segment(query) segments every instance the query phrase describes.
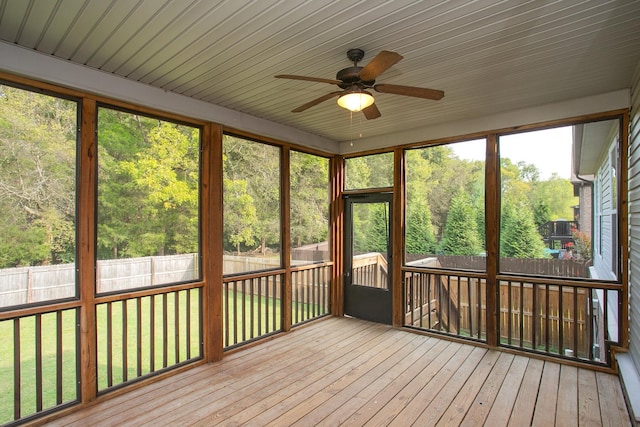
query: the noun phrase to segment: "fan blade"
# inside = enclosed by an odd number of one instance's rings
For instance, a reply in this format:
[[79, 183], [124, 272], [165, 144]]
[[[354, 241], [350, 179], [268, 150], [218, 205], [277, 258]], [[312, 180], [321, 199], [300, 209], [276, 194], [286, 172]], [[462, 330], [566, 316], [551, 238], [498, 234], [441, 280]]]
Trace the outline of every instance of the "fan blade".
[[444, 92], [440, 90], [407, 86], [396, 85], [392, 84], [379, 84], [374, 86], [374, 90], [381, 93], [387, 93], [421, 98], [435, 100], [439, 100], [444, 97]]
[[382, 115], [381, 114], [377, 107], [375, 103], [367, 107], [362, 110], [362, 111], [367, 119], [370, 120], [378, 118]]
[[299, 80], [316, 82], [332, 84], [342, 84], [342, 81], [336, 80], [327, 79], [311, 77], [294, 75], [276, 75], [275, 78], [279, 78]]
[[335, 91], [322, 96], [311, 101], [291, 111], [294, 112], [301, 112], [306, 110], [307, 109], [338, 95], [342, 93], [342, 91]]
[[366, 82], [375, 80], [379, 75], [398, 62], [404, 57], [395, 52], [387, 51], [383, 50], [376, 55], [359, 73], [359, 77], [361, 80]]

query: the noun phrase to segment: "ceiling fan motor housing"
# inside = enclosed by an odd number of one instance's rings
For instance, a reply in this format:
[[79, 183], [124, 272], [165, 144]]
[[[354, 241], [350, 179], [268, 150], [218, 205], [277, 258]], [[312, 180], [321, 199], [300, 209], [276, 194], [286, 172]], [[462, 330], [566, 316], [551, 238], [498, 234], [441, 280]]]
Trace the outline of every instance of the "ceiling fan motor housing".
[[336, 74], [336, 80], [343, 82], [337, 85], [343, 89], [345, 89], [356, 84], [363, 87], [371, 87], [375, 84], [375, 80], [369, 81], [362, 81], [359, 76], [359, 74], [363, 67], [357, 66], [352, 67], [348, 67], [341, 70]]

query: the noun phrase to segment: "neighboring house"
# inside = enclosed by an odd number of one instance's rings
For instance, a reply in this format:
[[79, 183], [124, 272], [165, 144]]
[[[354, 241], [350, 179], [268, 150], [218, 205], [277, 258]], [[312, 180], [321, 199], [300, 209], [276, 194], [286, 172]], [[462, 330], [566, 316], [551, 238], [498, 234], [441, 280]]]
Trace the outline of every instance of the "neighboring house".
[[601, 280], [616, 280], [618, 276], [618, 239], [617, 230], [618, 226], [617, 211], [617, 178], [620, 174], [619, 155], [619, 125], [617, 121], [604, 121], [575, 126], [574, 135], [574, 189], [580, 196], [580, 218], [578, 223], [580, 231], [591, 237], [593, 258], [590, 277]]
[[[574, 191], [580, 194], [580, 213], [579, 228], [581, 232], [588, 233], [591, 238], [592, 258], [590, 269], [590, 278], [601, 280], [617, 280], [619, 273], [618, 253], [617, 192], [617, 184], [616, 180], [619, 175], [619, 123], [615, 121], [604, 121], [574, 126]], [[613, 292], [605, 298], [602, 291], [595, 291], [593, 309], [596, 315], [596, 322], [600, 327], [605, 310], [604, 305], [606, 300], [609, 318], [606, 338], [602, 327], [596, 328], [594, 341], [599, 349], [604, 347], [606, 339], [618, 341], [618, 300]]]

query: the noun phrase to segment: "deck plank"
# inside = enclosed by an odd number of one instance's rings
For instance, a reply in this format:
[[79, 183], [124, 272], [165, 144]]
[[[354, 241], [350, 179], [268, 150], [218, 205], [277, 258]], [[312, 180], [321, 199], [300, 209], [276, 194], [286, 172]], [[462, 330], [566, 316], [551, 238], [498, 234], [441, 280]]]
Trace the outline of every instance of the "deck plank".
[[[421, 407], [415, 416], [419, 415], [423, 407], [416, 405], [410, 406], [411, 402], [414, 402], [414, 398], [424, 390], [436, 396], [437, 392], [454, 373], [459, 366], [462, 366], [464, 361], [472, 351], [472, 349], [459, 344], [455, 344], [449, 346], [431, 363], [420, 372], [415, 375], [402, 389], [399, 393], [386, 403], [365, 425], [368, 426], [383, 426], [390, 425], [403, 411], [402, 420], [408, 422], [411, 410], [416, 411], [415, 406]], [[426, 403], [428, 398], [420, 399]]]
[[[416, 362], [389, 383], [386, 387], [377, 389], [370, 389], [371, 397], [361, 408], [354, 412], [344, 421], [343, 425], [358, 426], [363, 425], [373, 417], [386, 405], [400, 393], [417, 375], [428, 367], [434, 361], [441, 366], [446, 362], [447, 358], [455, 352], [459, 345], [443, 340], [437, 340], [437, 343], [426, 353], [420, 353]], [[430, 369], [436, 370], [440, 367], [434, 367]], [[447, 355], [441, 356], [445, 351]], [[321, 423], [327, 425], [333, 425], [331, 424]]]
[[631, 425], [631, 421], [625, 404], [620, 382], [617, 377], [600, 372], [596, 372], [598, 391], [600, 398], [600, 407], [602, 423], [603, 426], [618, 426], [622, 427]]
[[[468, 411], [459, 418], [460, 425], [473, 427], [483, 425], [500, 390], [514, 360], [514, 355], [506, 353], [501, 353], [491, 371], [483, 382], [481, 388], [475, 397], [468, 407]], [[506, 425], [506, 419], [502, 425]], [[489, 425], [497, 425], [493, 423]], [[449, 419], [454, 419], [450, 416]], [[467, 387], [465, 385], [465, 392]]]
[[515, 356], [512, 362], [496, 397], [487, 404], [491, 404], [490, 411], [484, 422], [487, 426], [503, 426], [508, 424], [520, 387], [524, 377], [529, 359], [523, 356]]
[[598, 391], [595, 372], [585, 369], [579, 369], [578, 376], [578, 389], [579, 425], [582, 426], [598, 426], [602, 425], [602, 422], [600, 414]]
[[554, 425], [571, 427], [572, 426], [578, 426], [578, 368], [571, 366], [565, 365], [560, 367], [560, 375], [557, 401], [556, 408], [556, 421]]
[[[487, 380], [503, 355], [506, 357], [501, 360], [509, 359], [510, 363], [510, 356], [495, 350], [491, 350], [486, 353], [469, 378], [460, 390], [440, 419], [436, 424], [442, 426], [459, 425], [476, 400], [481, 389], [486, 385], [491, 388], [491, 381]], [[508, 366], [505, 368], [502, 363], [496, 370], [495, 379], [501, 381], [500, 375], [499, 371], [504, 370], [505, 374]], [[480, 425], [480, 423], [474, 425]]]
[[555, 423], [558, 395], [558, 391], [560, 376], [560, 364], [545, 362], [538, 392], [537, 397], [532, 425], [537, 426], [550, 426], [555, 425]]
[[[312, 383], [307, 381], [301, 393], [298, 385], [290, 385], [276, 392], [268, 399], [269, 407], [263, 406], [261, 411], [249, 419], [252, 425], [264, 426], [292, 409], [305, 400], [308, 396], [312, 396], [333, 383], [339, 381], [352, 370], [357, 369], [372, 356], [368, 353], [361, 353], [362, 346], [358, 346], [347, 358], [336, 363], [329, 364], [320, 370], [318, 375]], [[394, 336], [393, 331], [388, 331], [371, 341], [369, 349], [374, 353], [381, 351], [386, 347], [392, 344]], [[244, 422], [248, 420], [246, 411], [228, 420], [234, 423], [240, 418]]]
[[163, 426], [186, 425], [308, 426], [467, 425], [503, 426], [507, 425], [594, 425], [629, 426], [630, 422], [618, 377], [614, 375], [537, 359], [417, 334], [383, 325], [348, 318], [327, 318], [254, 346], [232, 352], [221, 361], [199, 366], [111, 398], [48, 423], [53, 426]]
[[509, 421], [508, 426], [513, 427], [527, 427], [531, 425], [536, 405], [536, 398], [540, 387], [540, 383], [544, 366], [544, 362], [536, 359], [529, 359], [526, 371], [519, 390]]
[[434, 345], [437, 340], [422, 336], [418, 336], [382, 363], [358, 378], [346, 387], [334, 393], [324, 402], [313, 405], [312, 410], [292, 425], [301, 427], [323, 423], [327, 425], [337, 425], [342, 423], [347, 414], [351, 414], [357, 411], [371, 396], [375, 390], [383, 389], [404, 370], [412, 365], [420, 357], [420, 353], [426, 352]]
[[300, 349], [293, 348], [270, 354], [273, 360], [286, 361], [285, 367], [280, 371], [280, 375], [270, 377], [263, 374], [244, 382], [241, 387], [236, 388], [236, 393], [223, 399], [211, 394], [204, 400], [193, 405], [188, 412], [179, 411], [179, 418], [173, 418], [182, 424], [209, 425], [223, 421], [235, 416], [244, 417], [244, 421], [250, 420], [252, 412], [255, 416], [272, 401], [274, 401], [285, 392], [287, 386], [290, 393], [295, 393], [297, 387], [301, 387], [307, 382], [321, 377], [326, 369], [327, 365], [353, 357], [353, 352], [362, 346], [366, 347], [372, 340], [378, 337], [385, 329], [377, 326], [372, 328], [354, 329], [351, 334], [323, 337], [326, 348], [307, 354], [301, 358], [297, 357], [302, 353]]
[[[257, 387], [262, 382], [266, 382], [275, 377], [286, 377], [290, 374], [287, 365], [276, 363], [270, 363], [271, 355], [284, 352], [291, 353], [286, 359], [279, 359], [292, 363], [305, 359], [313, 354], [306, 344], [306, 340], [296, 340], [298, 351], [291, 351], [296, 347], [278, 346], [273, 348], [265, 354], [251, 352], [243, 357], [238, 357], [222, 371], [222, 375], [211, 373], [200, 378], [181, 388], [178, 393], [173, 387], [171, 395], [162, 389], [147, 397], [152, 399], [153, 404], [146, 406], [150, 409], [136, 417], [136, 424], [141, 425], [145, 424], [156, 425], [173, 421], [177, 417], [186, 415], [194, 421], [193, 406], [204, 405], [207, 413], [212, 409], [205, 404], [214, 402], [218, 404], [234, 399], [238, 395], [238, 391], [247, 386]], [[338, 329], [327, 338], [329, 345], [337, 345], [345, 341], [344, 337], [351, 332]], [[368, 336], [373, 326], [363, 324], [363, 331], [356, 325], [356, 331], [361, 331], [362, 336]], [[114, 421], [118, 420], [117, 416]]]
[[[462, 365], [458, 367], [454, 374], [449, 380], [446, 385], [431, 401], [428, 406], [422, 410], [417, 419], [413, 423], [420, 426], [430, 426], [435, 425], [441, 418], [476, 370], [480, 367], [482, 375], [487, 363], [492, 364], [498, 356], [495, 351], [477, 347], [472, 352]], [[397, 418], [397, 426], [402, 426], [402, 418]], [[419, 398], [413, 401], [421, 404], [421, 399]]]
[[[314, 411], [337, 394], [341, 394], [345, 397], [341, 403], [346, 406], [352, 404], [351, 400], [356, 395], [359, 388], [359, 382], [371, 381], [381, 375], [408, 354], [413, 349], [408, 346], [416, 337], [409, 339], [402, 339], [395, 342], [393, 346], [386, 346], [374, 354], [367, 353], [362, 360], [353, 361], [357, 363], [342, 367], [347, 371], [337, 379], [330, 382], [323, 388], [313, 395], [309, 395], [293, 408], [271, 421], [268, 425], [272, 426], [291, 425], [298, 425], [303, 426], [316, 425], [321, 419], [325, 418], [327, 413], [331, 408], [327, 406]], [[402, 346], [398, 352], [398, 345]]]
[[[145, 405], [150, 411], [164, 404], [163, 397], [167, 395], [166, 390], [167, 384], [171, 384], [172, 391], [177, 394], [185, 394], [183, 387], [198, 386], [198, 381], [212, 377], [216, 383], [223, 383], [226, 378], [226, 371], [231, 371], [236, 367], [243, 370], [243, 365], [250, 359], [260, 364], [260, 360], [268, 360], [268, 355], [277, 349], [288, 347], [285, 341], [273, 340], [264, 343], [263, 352], [257, 353], [262, 359], [252, 356], [255, 347], [247, 348], [246, 351], [231, 354], [225, 358], [225, 364], [202, 365], [165, 380], [152, 383], [142, 388], [135, 389], [125, 394], [100, 403], [102, 409], [101, 414], [97, 414], [90, 408], [83, 409], [64, 418], [65, 425], [72, 425], [83, 426], [88, 425], [86, 418], [90, 417], [90, 424], [109, 422], [113, 417], [111, 410], [117, 408], [117, 412], [122, 413], [129, 411], [134, 411], [141, 405]], [[300, 334], [296, 333], [291, 335], [291, 345], [303, 347], [306, 342], [312, 341], [314, 337], [310, 333]], [[336, 318], [329, 318], [327, 326], [341, 328], [340, 322], [335, 322]], [[310, 332], [317, 328], [324, 327], [318, 323], [308, 325]], [[55, 419], [48, 425], [55, 426], [62, 425]], [[344, 334], [350, 333], [349, 329], [344, 329]]]

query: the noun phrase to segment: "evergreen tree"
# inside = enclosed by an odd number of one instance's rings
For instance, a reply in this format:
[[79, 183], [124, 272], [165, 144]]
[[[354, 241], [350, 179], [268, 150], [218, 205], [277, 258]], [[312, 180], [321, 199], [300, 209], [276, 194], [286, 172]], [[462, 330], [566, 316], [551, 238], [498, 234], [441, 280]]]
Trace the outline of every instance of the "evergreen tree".
[[436, 250], [436, 240], [431, 221], [431, 216], [429, 207], [424, 200], [418, 198], [407, 203], [407, 214], [405, 235], [406, 247], [405, 249], [407, 254], [434, 254]]
[[525, 206], [521, 205], [515, 206], [507, 204], [503, 206], [502, 222], [501, 227], [500, 252], [501, 257], [520, 258], [547, 258], [545, 247], [541, 236], [538, 231], [534, 221], [532, 210]]
[[539, 200], [534, 207], [534, 212], [533, 210], [534, 218], [534, 223], [538, 228], [546, 223], [551, 220], [550, 210], [548, 204], [543, 200]]
[[388, 247], [388, 242], [390, 238], [388, 205], [384, 203], [369, 204], [370, 226], [367, 235], [367, 245], [368, 251], [374, 252], [378, 252], [386, 256]]
[[478, 255], [483, 251], [477, 225], [475, 213], [469, 197], [461, 188], [454, 196], [451, 201], [443, 234], [443, 237], [440, 243], [440, 251], [446, 255]]

